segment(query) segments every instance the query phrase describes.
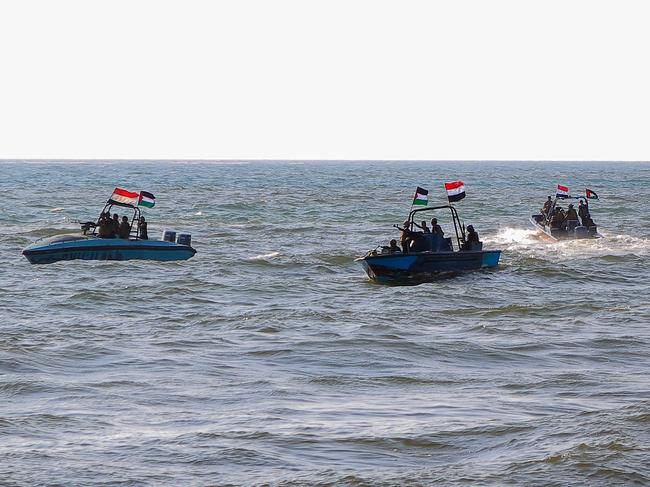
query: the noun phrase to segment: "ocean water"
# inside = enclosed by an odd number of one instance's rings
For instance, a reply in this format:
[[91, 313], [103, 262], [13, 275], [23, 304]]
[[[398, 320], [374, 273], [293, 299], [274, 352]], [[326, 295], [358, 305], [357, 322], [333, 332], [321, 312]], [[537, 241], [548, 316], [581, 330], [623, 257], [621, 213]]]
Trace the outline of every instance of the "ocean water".
[[[526, 485], [650, 485], [650, 163], [468, 162], [103, 162], [0, 163], [0, 485]], [[428, 188], [433, 202], [445, 203], [443, 181], [464, 179], [468, 197], [456, 206], [466, 224], [474, 224], [486, 247], [504, 250], [497, 270], [469, 273], [415, 286], [384, 286], [371, 283], [354, 258], [398, 235], [392, 225], [405, 220], [416, 185]], [[38, 237], [78, 231], [74, 220], [95, 219], [114, 186], [154, 192], [157, 207], [146, 211], [151, 237], [167, 228], [190, 232], [198, 255], [186, 262], [67, 262], [33, 266], [19, 252]], [[600, 194], [591, 211], [606, 239], [551, 244], [537, 238], [527, 219], [559, 182], [581, 191], [586, 186]]]

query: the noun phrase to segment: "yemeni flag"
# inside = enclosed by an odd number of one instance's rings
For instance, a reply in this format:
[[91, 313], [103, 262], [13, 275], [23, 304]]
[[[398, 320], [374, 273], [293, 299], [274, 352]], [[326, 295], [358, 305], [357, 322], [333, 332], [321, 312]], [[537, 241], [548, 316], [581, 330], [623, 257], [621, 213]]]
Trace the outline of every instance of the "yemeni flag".
[[113, 192], [109, 200], [109, 202], [120, 205], [135, 206], [138, 204], [139, 197], [139, 193], [129, 191], [121, 188], [116, 187]]
[[412, 205], [418, 205], [427, 206], [428, 204], [428, 190], [422, 188], [418, 186], [413, 200]]
[[141, 191], [139, 195], [138, 206], [143, 206], [149, 208], [153, 208], [155, 205], [155, 198], [153, 194], [149, 192], [143, 191]]
[[445, 188], [447, 192], [449, 202], [454, 202], [462, 200], [466, 196], [464, 182], [462, 181], [457, 181], [453, 182], [445, 183]]
[[587, 188], [585, 191], [587, 200], [588, 199], [598, 199], [598, 195], [593, 191]]
[[565, 186], [558, 184], [557, 186], [556, 197], [560, 199], [564, 199], [569, 198], [569, 188]]

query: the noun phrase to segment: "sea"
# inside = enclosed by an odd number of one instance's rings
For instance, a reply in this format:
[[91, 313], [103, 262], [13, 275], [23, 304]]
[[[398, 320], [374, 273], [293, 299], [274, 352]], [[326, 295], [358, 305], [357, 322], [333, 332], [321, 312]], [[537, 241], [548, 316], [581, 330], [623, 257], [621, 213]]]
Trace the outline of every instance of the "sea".
[[[0, 170], [0, 486], [240, 486], [497, 486], [650, 485], [650, 162], [349, 161], [1, 161]], [[455, 204], [462, 220], [476, 228], [486, 248], [503, 250], [499, 268], [448, 276], [420, 285], [387, 286], [371, 282], [355, 258], [399, 235], [393, 225], [405, 221], [417, 186], [428, 189], [430, 206], [447, 204], [443, 182], [464, 180], [467, 198]], [[95, 220], [115, 187], [154, 193], [156, 207], [144, 210], [152, 239], [167, 229], [191, 234], [197, 254], [189, 261], [72, 261], [32, 266], [20, 252], [40, 237], [80, 231], [78, 221]], [[589, 205], [603, 239], [550, 243], [538, 237], [529, 220], [561, 183], [576, 194], [590, 188], [600, 197]], [[443, 215], [439, 221], [448, 234], [454, 229]]]

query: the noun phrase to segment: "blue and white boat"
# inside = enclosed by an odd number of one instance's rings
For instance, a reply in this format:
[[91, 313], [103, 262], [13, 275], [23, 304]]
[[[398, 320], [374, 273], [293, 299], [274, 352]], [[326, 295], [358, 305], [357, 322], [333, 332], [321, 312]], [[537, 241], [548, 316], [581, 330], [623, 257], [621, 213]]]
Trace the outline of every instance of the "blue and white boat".
[[439, 234], [419, 232], [409, 232], [414, 236], [405, 247], [396, 252], [389, 247], [379, 247], [356, 259], [362, 266], [372, 281], [383, 283], [396, 283], [423, 282], [442, 275], [495, 267], [499, 264], [501, 250], [483, 250], [481, 242], [468, 242], [465, 226], [460, 221], [456, 209], [450, 205], [418, 209], [410, 212], [407, 224], [409, 229], [415, 228], [415, 217], [422, 217], [422, 212], [450, 209], [456, 236], [456, 249], [451, 237], [446, 238]]
[[[194, 256], [197, 252], [191, 245], [191, 235], [181, 233], [176, 238], [176, 232], [165, 231], [161, 240], [150, 240], [140, 235], [140, 227], [138, 223], [141, 215], [136, 203], [132, 204], [116, 201], [109, 199], [96, 222], [87, 222], [82, 224], [82, 232], [78, 234], [65, 234], [42, 238], [38, 240], [23, 250], [23, 255], [33, 264], [45, 264], [61, 261], [81, 259], [82, 260], [114, 260], [121, 261], [133, 259], [163, 261], [186, 260]], [[102, 214], [111, 212], [113, 206], [133, 209], [133, 216], [131, 220], [131, 232], [128, 238], [110, 238], [100, 237], [97, 232], [100, 220]]]
[[196, 250], [190, 246], [163, 240], [143, 240], [135, 238], [124, 239], [116, 238], [101, 238], [95, 235], [85, 235], [63, 234], [38, 240], [23, 250], [23, 255], [33, 264], [45, 264], [65, 260], [130, 260], [134, 259], [163, 261], [184, 260], [188, 259], [195, 255]]

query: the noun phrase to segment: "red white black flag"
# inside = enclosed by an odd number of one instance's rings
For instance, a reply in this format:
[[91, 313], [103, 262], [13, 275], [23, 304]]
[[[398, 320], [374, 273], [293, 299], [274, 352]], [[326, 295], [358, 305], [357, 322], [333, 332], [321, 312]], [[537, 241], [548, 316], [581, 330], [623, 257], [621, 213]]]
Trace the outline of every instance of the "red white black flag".
[[449, 202], [454, 202], [462, 200], [466, 196], [464, 182], [462, 181], [456, 181], [454, 182], [445, 183], [445, 188], [447, 192]]

